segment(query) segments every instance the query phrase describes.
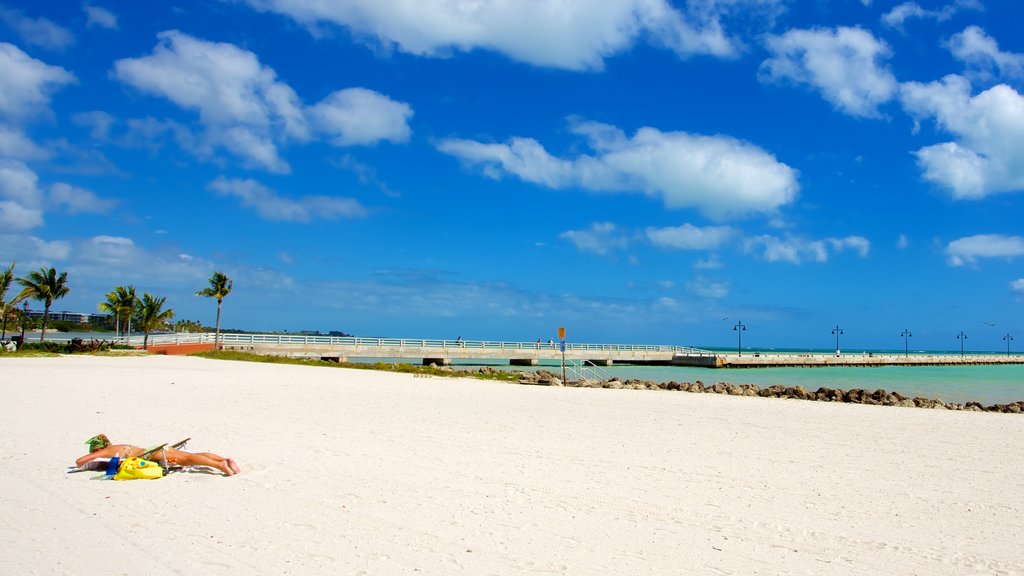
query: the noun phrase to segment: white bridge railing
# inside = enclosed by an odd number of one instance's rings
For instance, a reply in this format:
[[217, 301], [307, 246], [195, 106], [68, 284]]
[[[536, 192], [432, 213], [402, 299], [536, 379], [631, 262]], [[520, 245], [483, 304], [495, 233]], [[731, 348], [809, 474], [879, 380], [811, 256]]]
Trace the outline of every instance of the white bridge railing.
[[[520, 342], [473, 340], [344, 337], [284, 334], [251, 334], [221, 333], [220, 338], [221, 344], [227, 347], [267, 345], [323, 346], [343, 348], [379, 348], [383, 349], [408, 348], [454, 352], [459, 350], [507, 352], [522, 351], [555, 353], [560, 352], [559, 342]], [[660, 353], [666, 353], [697, 356], [713, 356], [714, 352], [684, 346], [666, 345], [567, 343], [565, 347], [567, 352]], [[149, 345], [214, 343], [214, 333], [158, 333], [149, 335]], [[144, 334], [133, 334], [128, 337], [107, 338], [108, 341], [140, 347], [144, 340]], [[72, 337], [52, 332], [47, 334], [47, 340], [58, 341], [70, 341]], [[78, 335], [84, 340], [91, 339]]]

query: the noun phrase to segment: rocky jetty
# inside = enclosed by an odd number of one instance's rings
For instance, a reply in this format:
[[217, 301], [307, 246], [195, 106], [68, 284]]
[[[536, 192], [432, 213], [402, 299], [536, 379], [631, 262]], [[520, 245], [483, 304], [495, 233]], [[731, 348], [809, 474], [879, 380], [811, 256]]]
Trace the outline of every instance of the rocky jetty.
[[584, 380], [576, 382], [563, 382], [559, 375], [546, 370], [539, 370], [535, 372], [518, 372], [520, 384], [618, 389], [679, 391], [695, 393], [709, 393], [818, 401], [935, 409], [1014, 413], [1024, 412], [1024, 401], [985, 406], [977, 402], [957, 403], [947, 403], [942, 400], [918, 397], [912, 398], [901, 395], [897, 392], [880, 389], [873, 391], [858, 388], [846, 390], [821, 387], [814, 391], [810, 391], [801, 386], [788, 386], [774, 385], [763, 388], [755, 384], [734, 384], [721, 382], [708, 386], [701, 381], [691, 382], [656, 382], [631, 379], [621, 381], [616, 379], [606, 380]]

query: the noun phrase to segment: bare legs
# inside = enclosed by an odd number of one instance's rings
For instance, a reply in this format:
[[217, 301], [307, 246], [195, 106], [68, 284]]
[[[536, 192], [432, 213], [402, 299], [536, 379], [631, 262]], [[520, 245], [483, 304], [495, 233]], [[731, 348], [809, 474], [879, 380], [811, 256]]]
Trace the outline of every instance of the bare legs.
[[207, 452], [191, 453], [168, 448], [164, 450], [162, 455], [159, 453], [153, 455], [152, 459], [158, 461], [163, 458], [167, 459], [168, 463], [183, 466], [206, 466], [215, 468], [222, 471], [227, 477], [241, 472], [240, 468], [233, 459], [220, 456], [216, 454]]

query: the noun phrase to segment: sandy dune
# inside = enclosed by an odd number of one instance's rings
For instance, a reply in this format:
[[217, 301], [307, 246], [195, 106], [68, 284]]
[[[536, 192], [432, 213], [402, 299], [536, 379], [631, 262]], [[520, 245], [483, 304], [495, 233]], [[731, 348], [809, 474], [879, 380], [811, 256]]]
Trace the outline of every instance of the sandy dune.
[[[648, 391], [553, 388], [340, 369], [236, 363], [185, 357], [0, 358], [0, 574], [488, 574], [663, 575], [696, 574], [1024, 574], [1024, 416], [959, 412]], [[101, 431], [117, 441], [148, 445], [192, 436], [189, 448], [235, 457], [244, 471], [235, 477], [183, 472], [158, 481], [90, 482], [91, 473], [65, 474], [65, 467], [85, 451], [84, 440]]]

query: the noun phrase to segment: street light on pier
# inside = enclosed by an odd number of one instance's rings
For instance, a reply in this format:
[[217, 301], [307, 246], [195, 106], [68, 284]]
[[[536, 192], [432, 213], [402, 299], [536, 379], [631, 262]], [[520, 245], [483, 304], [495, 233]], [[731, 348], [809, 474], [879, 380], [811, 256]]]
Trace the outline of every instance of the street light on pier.
[[1003, 338], [1003, 340], [1007, 342], [1007, 354], [1009, 357], [1010, 353], [1010, 342], [1014, 341], [1013, 340], [1013, 338], [1008, 332]]
[[911, 332], [907, 329], [905, 329], [900, 336], [904, 337], [905, 341], [905, 356], [909, 356], [908, 338], [912, 336]]
[[747, 329], [745, 325], [740, 321], [733, 327], [733, 331], [737, 331], [738, 339], [738, 355], [742, 357], [742, 332]]
[[831, 333], [836, 336], [836, 355], [839, 356], [840, 354], [839, 336], [845, 333], [843, 331], [838, 325], [833, 329]]
[[964, 354], [964, 342], [967, 338], [967, 335], [962, 331], [955, 337], [960, 341], [961, 349], [961, 357], [963, 360]]

